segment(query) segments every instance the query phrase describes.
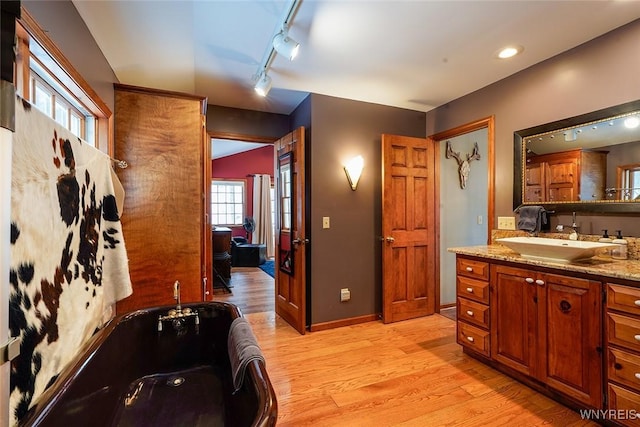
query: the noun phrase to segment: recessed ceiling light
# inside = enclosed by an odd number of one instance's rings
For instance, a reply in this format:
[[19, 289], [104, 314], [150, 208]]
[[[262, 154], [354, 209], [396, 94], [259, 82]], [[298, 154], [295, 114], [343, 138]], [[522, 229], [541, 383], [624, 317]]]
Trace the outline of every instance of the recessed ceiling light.
[[497, 54], [498, 58], [503, 59], [511, 58], [512, 57], [522, 52], [524, 47], [516, 45], [512, 45], [514, 46], [508, 46], [500, 50]]

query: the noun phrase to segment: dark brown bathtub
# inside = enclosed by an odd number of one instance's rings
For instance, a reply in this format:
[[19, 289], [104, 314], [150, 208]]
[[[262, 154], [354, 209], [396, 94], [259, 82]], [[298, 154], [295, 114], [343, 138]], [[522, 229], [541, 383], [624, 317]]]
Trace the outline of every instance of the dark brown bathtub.
[[182, 305], [198, 312], [199, 325], [195, 326], [195, 317], [187, 317], [177, 330], [170, 320], [163, 322], [163, 330], [158, 332], [158, 318], [174, 307], [162, 307], [133, 312], [115, 319], [93, 337], [87, 349], [66, 369], [20, 422], [20, 426], [130, 426], [134, 427], [161, 426], [272, 426], [276, 424], [277, 410], [276, 397], [262, 361], [250, 361], [242, 388], [234, 395], [227, 345], [228, 332], [232, 321], [241, 314], [235, 305], [216, 302]]

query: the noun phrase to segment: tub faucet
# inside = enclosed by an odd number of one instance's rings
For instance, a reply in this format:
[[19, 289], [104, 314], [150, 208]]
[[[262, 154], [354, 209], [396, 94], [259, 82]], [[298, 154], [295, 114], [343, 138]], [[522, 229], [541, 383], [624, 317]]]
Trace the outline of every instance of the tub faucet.
[[182, 311], [181, 305], [180, 290], [180, 283], [177, 279], [174, 284], [174, 298], [177, 302], [176, 311], [179, 313], [183, 312]]

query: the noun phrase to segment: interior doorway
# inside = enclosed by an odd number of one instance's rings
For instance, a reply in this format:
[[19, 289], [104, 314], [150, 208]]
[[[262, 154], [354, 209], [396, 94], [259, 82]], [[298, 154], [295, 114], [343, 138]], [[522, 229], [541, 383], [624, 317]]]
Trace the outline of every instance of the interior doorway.
[[440, 282], [439, 293], [440, 311], [456, 306], [456, 275], [455, 254], [447, 252], [447, 248], [453, 247], [489, 244], [494, 223], [494, 180], [495, 172], [494, 149], [494, 117], [491, 116], [432, 136], [439, 148], [438, 162], [440, 166], [439, 210], [440, 242], [439, 248]]
[[[273, 249], [269, 255], [265, 247], [260, 249], [261, 244], [253, 234], [257, 226], [256, 209], [253, 198], [263, 189], [257, 181], [269, 183], [267, 193], [270, 205], [274, 174], [273, 155], [273, 143], [275, 139], [249, 135], [209, 132], [212, 153], [210, 162], [212, 182], [212, 202], [209, 207], [210, 211], [212, 227], [221, 227], [230, 229], [231, 239], [241, 244], [245, 242], [251, 247], [244, 247], [242, 251], [237, 251], [229, 259], [229, 276], [227, 282], [230, 287], [229, 293], [214, 276], [213, 299], [232, 303], [238, 306], [244, 313], [274, 311], [274, 277], [264, 271], [269, 271], [268, 264], [274, 262], [268, 258], [273, 255]], [[269, 219], [269, 223], [258, 226], [267, 228], [273, 237], [273, 222]], [[227, 206], [228, 201], [238, 202], [233, 206]], [[229, 255], [234, 250], [229, 241]], [[235, 189], [236, 194], [230, 194], [231, 189]], [[214, 185], [218, 194], [214, 195]]]

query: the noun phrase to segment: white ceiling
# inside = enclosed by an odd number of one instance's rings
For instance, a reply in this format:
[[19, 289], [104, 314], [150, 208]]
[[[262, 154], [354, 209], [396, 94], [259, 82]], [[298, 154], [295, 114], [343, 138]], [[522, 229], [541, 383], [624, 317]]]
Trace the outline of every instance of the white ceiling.
[[264, 147], [267, 145], [274, 145], [272, 144], [258, 143], [234, 140], [213, 138], [211, 140], [211, 151], [212, 159], [217, 159]]
[[[314, 93], [423, 111], [428, 111], [576, 46], [640, 17], [640, 1], [479, 1], [303, 0], [291, 23], [290, 36], [301, 43], [300, 55], [292, 62], [277, 55], [269, 72], [274, 86], [266, 99], [253, 93], [253, 79], [278, 30], [290, 2], [269, 0], [98, 1], [73, 0], [75, 5], [121, 83], [190, 93], [207, 96], [209, 104], [288, 114], [310, 93]], [[525, 47], [522, 54], [509, 60], [498, 60], [494, 53], [503, 46], [514, 43]]]

